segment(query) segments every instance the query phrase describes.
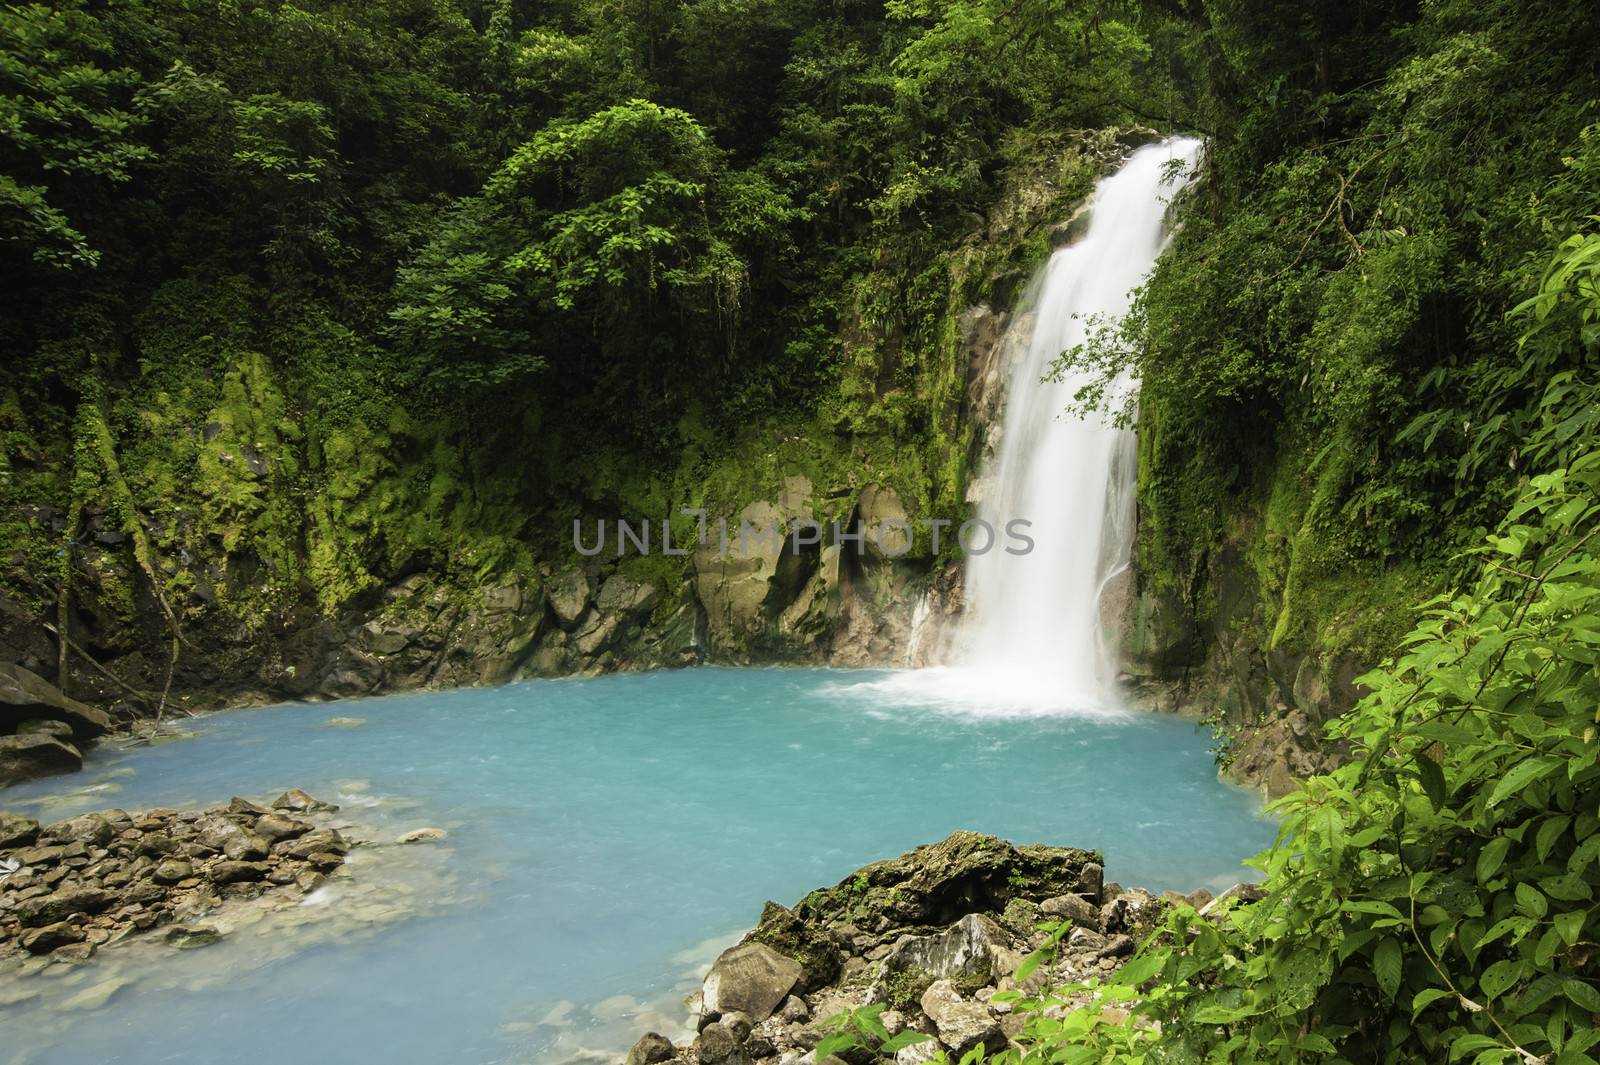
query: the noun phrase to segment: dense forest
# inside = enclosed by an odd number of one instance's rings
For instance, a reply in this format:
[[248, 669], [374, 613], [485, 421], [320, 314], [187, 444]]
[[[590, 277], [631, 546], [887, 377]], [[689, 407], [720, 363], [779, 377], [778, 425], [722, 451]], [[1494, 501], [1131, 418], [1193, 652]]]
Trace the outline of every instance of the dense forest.
[[[210, 652], [320, 625], [417, 573], [462, 597], [513, 574], [535, 586], [569, 563], [573, 519], [738, 510], [799, 470], [818, 488], [817, 516], [848, 518], [862, 484], [890, 485], [913, 515], [963, 517], [973, 460], [963, 317], [975, 304], [1007, 308], [1096, 178], [1141, 136], [1193, 133], [1207, 142], [1197, 179], [1173, 207], [1174, 240], [1129, 315], [1059, 363], [1140, 379], [1138, 580], [1188, 673], [1222, 634], [1301, 660], [1369, 666], [1357, 708], [1329, 726], [1345, 766], [1286, 798], [1283, 845], [1262, 858], [1268, 894], [1221, 925], [1180, 909], [1097, 1001], [1063, 1020], [1049, 996], [1026, 998], [1028, 1061], [1591, 1061], [1600, 1011], [1596, 709], [1600, 702], [1600, 395], [1600, 15], [1585, 0], [1148, 0], [558, 0], [554, 2], [85, 0], [0, 7], [0, 254], [8, 296], [0, 317], [0, 595], [6, 638], [87, 675], [112, 669], [136, 695], [217, 684]], [[655, 554], [618, 565], [659, 592], [656, 621], [676, 607], [690, 562]], [[920, 541], [912, 556], [931, 574], [950, 561]], [[1250, 608], [1226, 601], [1243, 573]]]

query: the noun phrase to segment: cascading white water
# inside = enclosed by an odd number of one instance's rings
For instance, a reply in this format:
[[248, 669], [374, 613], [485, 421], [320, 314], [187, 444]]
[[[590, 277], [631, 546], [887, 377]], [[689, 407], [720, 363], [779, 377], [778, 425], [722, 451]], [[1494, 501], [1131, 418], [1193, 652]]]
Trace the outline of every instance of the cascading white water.
[[[1170, 161], [1181, 160], [1187, 173], [1200, 147], [1198, 140], [1180, 139], [1143, 147], [1097, 188], [1087, 230], [1081, 241], [1056, 251], [1031, 285], [1018, 314], [1018, 328], [1032, 329], [1012, 370], [998, 451], [986, 477], [980, 516], [996, 529], [1017, 518], [1028, 521], [1034, 549], [1015, 556], [1000, 548], [969, 556], [966, 573], [967, 614], [959, 648], [961, 665], [984, 678], [992, 697], [1028, 704], [1098, 705], [1106, 700], [1112, 678], [1100, 637], [1099, 600], [1104, 581], [1129, 558], [1134, 521], [1135, 441], [1132, 431], [1115, 427], [1108, 415], [1072, 416], [1065, 409], [1089, 377], [1079, 374], [1054, 383], [1042, 380], [1058, 354], [1082, 342], [1096, 320], [1125, 314], [1133, 291], [1149, 272], [1165, 244], [1165, 214], [1176, 184], [1168, 181]], [[1116, 383], [1108, 399], [1114, 404], [1136, 386], [1127, 378]]]
[[[1100, 634], [1099, 608], [1101, 588], [1129, 559], [1134, 531], [1136, 459], [1134, 432], [1115, 427], [1109, 415], [1074, 416], [1067, 409], [1089, 376], [1080, 374], [1055, 382], [1042, 380], [1058, 355], [1083, 341], [1096, 322], [1121, 316], [1166, 243], [1166, 209], [1200, 152], [1201, 141], [1181, 137], [1138, 149], [1121, 169], [1098, 184], [1083, 239], [1056, 252], [1030, 284], [1002, 344], [1014, 354], [997, 454], [982, 478], [985, 489], [979, 516], [1000, 533], [989, 551], [968, 556], [965, 579], [966, 607], [949, 666], [905, 672], [878, 684], [899, 698], [918, 697], [932, 705], [974, 713], [1053, 713], [1115, 710], [1111, 670]], [[1009, 553], [1006, 546], [1020, 546], [1003, 532], [1018, 519], [1035, 545], [1025, 554]], [[1137, 386], [1133, 380], [1116, 381], [1106, 399], [1114, 406]], [[1173, 179], [1168, 164], [1182, 163]]]

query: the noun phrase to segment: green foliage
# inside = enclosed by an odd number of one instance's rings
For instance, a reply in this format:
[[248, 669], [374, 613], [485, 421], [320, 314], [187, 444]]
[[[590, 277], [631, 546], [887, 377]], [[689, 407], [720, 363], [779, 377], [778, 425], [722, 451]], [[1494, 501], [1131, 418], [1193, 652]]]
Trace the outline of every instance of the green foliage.
[[105, 29], [78, 4], [51, 6], [31, 4], [0, 8], [0, 132], [0, 230], [25, 248], [35, 262], [52, 268], [96, 265], [101, 254], [61, 206], [53, 188], [87, 179], [116, 183], [128, 182], [135, 166], [155, 154], [135, 137], [147, 116], [143, 100], [135, 98], [140, 79], [134, 70], [104, 65], [114, 51]]
[[918, 1031], [907, 1029], [891, 1036], [879, 1017], [888, 1006], [881, 1003], [849, 1010], [830, 1019], [826, 1026], [832, 1029], [824, 1036], [815, 1049], [817, 1061], [858, 1048], [870, 1048], [884, 1055], [892, 1055], [905, 1047], [931, 1041], [932, 1037]]
[[1206, 591], [1220, 555], [1241, 554], [1258, 574], [1265, 605], [1255, 639], [1293, 654], [1348, 650], [1371, 662], [1410, 624], [1409, 604], [1465, 576], [1456, 556], [1504, 511], [1528, 465], [1523, 448], [1548, 384], [1583, 360], [1534, 336], [1517, 348], [1505, 312], [1537, 279], [1550, 243], [1579, 229], [1596, 204], [1595, 74], [1587, 58], [1600, 42], [1587, 5], [1553, 2], [1531, 21], [1523, 4], [1442, 2], [1422, 6], [1224, 3], [1180, 11], [1147, 31], [1178, 80], [1194, 84], [1179, 111], [1212, 136], [1197, 183], [1176, 209], [1183, 225], [1124, 323], [1109, 323], [1061, 364], [1100, 371], [1080, 400], [1093, 405], [1108, 378], [1131, 369], [1141, 380], [1140, 575], [1150, 589], [1181, 598], [1206, 620]]
[[[1600, 879], [1600, 750], [1596, 733], [1600, 686], [1600, 435], [1594, 432], [1596, 336], [1587, 327], [1600, 307], [1600, 292], [1573, 280], [1590, 269], [1592, 241], [1583, 237], [1562, 242], [1535, 297], [1519, 307], [1524, 346], [1543, 341], [1590, 360], [1587, 374], [1551, 382], [1525, 451], [1542, 459], [1493, 535], [1471, 554], [1479, 571], [1469, 590], [1431, 601], [1389, 665], [1363, 678], [1372, 694], [1329, 729], [1357, 752], [1351, 763], [1279, 802], [1280, 840], [1255, 862], [1265, 875], [1266, 897], [1212, 921], [1180, 906], [1107, 989], [1089, 988], [1098, 1005], [1071, 1025], [1034, 1013], [1022, 1061], [1358, 1061], [1591, 1062], [1600, 987], [1590, 959], [1600, 926], [1594, 903]], [[1099, 1009], [1135, 1002], [1132, 1023], [1106, 1024]]]
[[[661, 3], [573, 1], [533, 8], [472, 0], [192, 5], [173, 0], [128, 0], [114, 4], [22, 5], [0, 13], [0, 264], [17, 295], [0, 324], [11, 357], [0, 366], [0, 520], [19, 558], [65, 567], [47, 509], [105, 503], [104, 459], [122, 471], [119, 503], [149, 530], [150, 563], [173, 588], [176, 612], [256, 628], [312, 605], [325, 612], [417, 568], [469, 584], [497, 568], [566, 560], [572, 518], [658, 515], [697, 503], [736, 509], [800, 473], [831, 495], [821, 517], [847, 519], [851, 478], [893, 485], [918, 515], [961, 516], [967, 446], [959, 418], [964, 376], [957, 319], [973, 300], [1005, 298], [1045, 249], [1039, 230], [1086, 190], [1095, 170], [1073, 129], [1129, 119], [1127, 95], [1148, 58], [1131, 5], [897, 4], [893, 10], [812, 0], [677, 0]], [[77, 447], [91, 416], [105, 448]]]

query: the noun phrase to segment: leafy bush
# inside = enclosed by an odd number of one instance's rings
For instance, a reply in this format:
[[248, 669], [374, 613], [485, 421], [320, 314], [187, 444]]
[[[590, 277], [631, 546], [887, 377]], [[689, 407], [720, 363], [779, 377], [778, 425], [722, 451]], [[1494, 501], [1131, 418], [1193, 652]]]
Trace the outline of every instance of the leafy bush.
[[1079, 985], [1033, 999], [1005, 993], [1028, 1019], [1020, 1045], [992, 1058], [1008, 1065], [1174, 1062], [1451, 1062], [1585, 1065], [1600, 1042], [1600, 539], [1600, 392], [1594, 373], [1600, 315], [1593, 237], [1581, 235], [1561, 243], [1535, 296], [1517, 307], [1524, 344], [1552, 344], [1587, 371], [1559, 374], [1549, 383], [1523, 454], [1540, 460], [1497, 530], [1472, 554], [1478, 577], [1468, 590], [1431, 601], [1388, 665], [1363, 677], [1371, 694], [1328, 730], [1351, 744], [1356, 757], [1334, 773], [1312, 779], [1272, 808], [1282, 819], [1277, 843], [1251, 863], [1264, 873], [1265, 897], [1211, 917], [1180, 905], [1106, 985]]

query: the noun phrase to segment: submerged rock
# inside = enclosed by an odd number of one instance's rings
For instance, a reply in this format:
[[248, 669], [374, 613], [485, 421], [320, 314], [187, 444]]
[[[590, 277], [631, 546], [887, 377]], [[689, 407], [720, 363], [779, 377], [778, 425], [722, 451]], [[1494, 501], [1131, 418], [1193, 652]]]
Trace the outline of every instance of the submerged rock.
[[180, 949], [192, 949], [213, 944], [222, 938], [222, 932], [212, 925], [179, 925], [167, 928], [164, 938], [167, 943]]
[[429, 827], [407, 831], [397, 838], [396, 842], [402, 844], [411, 844], [443, 841], [448, 834], [444, 829]]

